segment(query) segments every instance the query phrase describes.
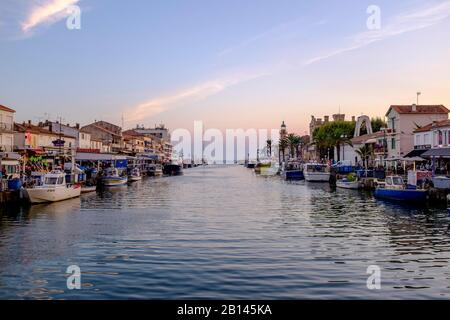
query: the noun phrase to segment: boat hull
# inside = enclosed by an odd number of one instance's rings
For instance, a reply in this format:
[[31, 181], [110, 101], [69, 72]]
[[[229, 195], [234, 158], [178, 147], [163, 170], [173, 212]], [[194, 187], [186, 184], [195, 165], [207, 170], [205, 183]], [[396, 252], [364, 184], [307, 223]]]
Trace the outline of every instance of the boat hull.
[[106, 177], [102, 179], [102, 182], [103, 186], [108, 187], [116, 187], [128, 185], [127, 184], [128, 181], [127, 178], [117, 177]]
[[302, 170], [295, 170], [293, 171], [285, 171], [283, 174], [283, 178], [286, 180], [304, 180], [305, 178], [304, 174]]
[[305, 179], [306, 181], [311, 182], [329, 182], [330, 180], [330, 173], [318, 172], [306, 172], [304, 173]]
[[83, 194], [87, 193], [94, 192], [98, 189], [97, 188], [96, 186], [84, 186], [86, 187], [81, 187], [81, 193]]
[[163, 173], [164, 175], [175, 176], [181, 175], [183, 174], [182, 167], [179, 165], [165, 165], [163, 169]]
[[376, 198], [392, 200], [397, 201], [420, 202], [425, 202], [428, 198], [428, 192], [423, 190], [395, 190], [391, 189], [377, 188], [375, 191], [375, 196]]
[[136, 182], [142, 180], [142, 177], [140, 176], [131, 176], [130, 178], [129, 176], [129, 181], [132, 182]]
[[350, 182], [348, 181], [337, 181], [336, 183], [336, 187], [344, 189], [349, 189], [356, 190], [361, 188], [361, 186], [359, 182], [357, 181]]
[[32, 204], [44, 203], [53, 202], [57, 202], [78, 197], [81, 195], [81, 187], [77, 186], [72, 187], [62, 188], [26, 188], [25, 191], [27, 196], [29, 200]]

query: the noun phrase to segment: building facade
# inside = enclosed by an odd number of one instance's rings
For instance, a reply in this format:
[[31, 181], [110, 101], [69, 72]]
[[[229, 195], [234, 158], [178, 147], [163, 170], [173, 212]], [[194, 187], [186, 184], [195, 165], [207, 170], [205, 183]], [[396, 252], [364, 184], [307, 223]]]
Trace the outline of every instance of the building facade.
[[384, 144], [386, 148], [385, 153], [387, 153], [387, 159], [400, 159], [414, 149], [415, 141], [415, 131], [419, 128], [438, 121], [448, 120], [448, 115], [450, 111], [443, 105], [395, 105], [391, 106], [386, 114], [387, 125], [388, 129], [383, 139], [385, 139]]
[[102, 152], [120, 152], [123, 150], [124, 146], [121, 127], [115, 125], [104, 121], [99, 121], [88, 125], [81, 128], [82, 131], [91, 135], [91, 140], [100, 141], [102, 145]]
[[0, 152], [12, 152], [14, 147], [14, 118], [15, 110], [2, 105], [0, 105]]
[[30, 120], [29, 123], [15, 124], [14, 143], [14, 148], [18, 151], [24, 151], [28, 150], [37, 151], [41, 151], [57, 153], [71, 153], [76, 147], [76, 138], [60, 134], [55, 133], [38, 125], [33, 125]]

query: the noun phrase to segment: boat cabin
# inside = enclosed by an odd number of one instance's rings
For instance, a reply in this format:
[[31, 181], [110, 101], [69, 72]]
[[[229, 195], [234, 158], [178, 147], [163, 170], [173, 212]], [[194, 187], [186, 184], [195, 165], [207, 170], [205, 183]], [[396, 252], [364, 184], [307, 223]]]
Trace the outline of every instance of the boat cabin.
[[309, 163], [305, 165], [305, 168], [306, 172], [316, 172], [327, 173], [329, 172], [329, 168], [328, 166], [324, 164]]
[[49, 187], [66, 186], [66, 182], [65, 175], [62, 171], [56, 170], [54, 170], [44, 176], [43, 187]]

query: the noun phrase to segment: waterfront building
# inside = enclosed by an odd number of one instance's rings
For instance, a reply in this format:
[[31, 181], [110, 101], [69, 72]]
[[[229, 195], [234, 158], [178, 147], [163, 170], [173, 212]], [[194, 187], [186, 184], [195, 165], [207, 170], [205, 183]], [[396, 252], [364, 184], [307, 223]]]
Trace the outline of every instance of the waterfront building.
[[56, 155], [62, 153], [71, 154], [74, 148], [76, 148], [76, 138], [62, 134], [56, 133], [38, 125], [34, 125], [29, 121], [21, 124], [15, 123], [14, 130], [15, 128], [14, 137], [14, 146], [17, 151], [32, 151], [39, 154], [44, 153]]
[[443, 105], [414, 105], [391, 105], [386, 114], [388, 131], [384, 137], [385, 141], [387, 160], [399, 159], [405, 156], [414, 149], [415, 143], [415, 131], [419, 128], [434, 122], [448, 120], [448, 115], [450, 111]]
[[420, 128], [414, 131], [414, 150], [407, 155], [409, 157], [415, 157], [420, 156], [427, 157], [450, 158], [450, 120], [448, 120], [435, 121]]
[[13, 151], [14, 141], [14, 118], [15, 110], [2, 105], [0, 105], [0, 152], [9, 152]]
[[82, 127], [81, 130], [90, 134], [91, 135], [91, 139], [95, 139], [97, 141], [101, 141], [102, 147], [102, 152], [114, 152], [116, 153], [121, 152], [124, 146], [122, 134], [122, 128], [113, 124], [103, 121], [98, 121], [91, 124]]
[[133, 131], [139, 134], [141, 134], [152, 139], [155, 142], [151, 148], [155, 153], [159, 153], [162, 161], [168, 161], [171, 159], [173, 151], [173, 146], [172, 146], [170, 133], [168, 127], [167, 129], [163, 123], [153, 128], [148, 128], [137, 126]]

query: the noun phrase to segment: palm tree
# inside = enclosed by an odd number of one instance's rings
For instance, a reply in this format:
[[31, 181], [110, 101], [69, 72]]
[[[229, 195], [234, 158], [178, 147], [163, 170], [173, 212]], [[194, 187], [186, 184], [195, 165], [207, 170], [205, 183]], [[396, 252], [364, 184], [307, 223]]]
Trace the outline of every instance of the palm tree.
[[366, 169], [368, 168], [368, 164], [369, 158], [373, 155], [373, 151], [371, 146], [367, 145], [365, 145], [363, 146], [357, 150], [356, 151], [356, 152], [360, 157], [362, 159], [364, 168]]
[[290, 155], [293, 159], [296, 154], [298, 155], [298, 148], [301, 142], [301, 137], [298, 136], [294, 134], [289, 134], [286, 139], [287, 141], [288, 146], [290, 150]]
[[272, 155], [272, 141], [273, 140], [269, 139], [266, 141], [267, 147], [267, 153], [268, 157], [271, 157]]
[[279, 141], [279, 161], [280, 165], [282, 163], [281, 158], [281, 154], [282, 156], [283, 162], [285, 162], [285, 150], [288, 146], [288, 142], [286, 138], [284, 138]]

